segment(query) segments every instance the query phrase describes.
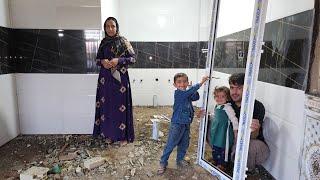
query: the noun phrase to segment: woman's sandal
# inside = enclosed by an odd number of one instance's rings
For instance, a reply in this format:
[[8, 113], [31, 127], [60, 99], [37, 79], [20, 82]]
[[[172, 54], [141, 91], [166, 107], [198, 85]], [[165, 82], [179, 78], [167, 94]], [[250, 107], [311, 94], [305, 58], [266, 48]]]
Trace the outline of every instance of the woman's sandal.
[[124, 146], [128, 144], [128, 142], [126, 141], [121, 141], [120, 144], [120, 146]]
[[166, 167], [164, 166], [160, 166], [158, 170], [157, 169], [157, 174], [160, 175], [164, 174], [165, 170], [166, 172]]
[[109, 145], [113, 143], [113, 141], [112, 140], [107, 138], [105, 141], [107, 145], [108, 144]]

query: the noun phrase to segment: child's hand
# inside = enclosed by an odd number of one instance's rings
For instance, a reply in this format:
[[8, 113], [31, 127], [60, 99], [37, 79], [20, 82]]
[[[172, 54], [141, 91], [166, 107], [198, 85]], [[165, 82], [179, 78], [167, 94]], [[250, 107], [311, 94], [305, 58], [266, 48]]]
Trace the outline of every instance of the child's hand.
[[205, 83], [209, 78], [209, 76], [204, 76], [201, 81], [200, 83], [201, 85]]
[[205, 109], [201, 109], [197, 111], [196, 116], [199, 118], [203, 118], [205, 114]]

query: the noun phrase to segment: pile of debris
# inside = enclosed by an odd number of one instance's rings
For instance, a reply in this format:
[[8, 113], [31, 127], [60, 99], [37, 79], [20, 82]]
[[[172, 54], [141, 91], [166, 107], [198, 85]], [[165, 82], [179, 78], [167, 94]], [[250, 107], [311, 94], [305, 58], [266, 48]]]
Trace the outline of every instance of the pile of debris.
[[[93, 177], [97, 175], [113, 175], [116, 177], [119, 175], [123, 175], [127, 179], [134, 177], [137, 171], [142, 169], [146, 164], [150, 164], [159, 159], [158, 153], [159, 149], [163, 149], [164, 143], [163, 141], [154, 141], [148, 137], [142, 139], [143, 135], [140, 135], [140, 139], [131, 144], [128, 144], [122, 147], [118, 144], [107, 144], [102, 138], [94, 138], [89, 135], [61, 135], [57, 135], [54, 137], [49, 138], [46, 136], [37, 136], [38, 145], [46, 147], [46, 153], [45, 158], [40, 161], [35, 161], [28, 163], [26, 163], [24, 168], [18, 171], [21, 179], [27, 179], [33, 177], [43, 178], [46, 177], [57, 179], [63, 178], [68, 180], [68, 177]], [[147, 172], [147, 177], [151, 177], [155, 174], [151, 172]], [[58, 148], [61, 143], [63, 138], [66, 142], [59, 148]], [[31, 144], [26, 146], [30, 148]], [[119, 171], [121, 168], [121, 174]]]

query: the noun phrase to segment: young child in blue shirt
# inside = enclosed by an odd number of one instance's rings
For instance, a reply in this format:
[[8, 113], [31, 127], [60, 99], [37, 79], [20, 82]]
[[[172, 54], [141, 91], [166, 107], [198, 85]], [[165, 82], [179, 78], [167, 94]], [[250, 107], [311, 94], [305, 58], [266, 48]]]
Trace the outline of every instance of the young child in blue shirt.
[[188, 80], [188, 76], [184, 73], [177, 73], [174, 77], [174, 85], [177, 89], [175, 90], [174, 97], [173, 113], [171, 121], [167, 143], [164, 149], [163, 154], [160, 160], [160, 166], [158, 170], [158, 174], [163, 174], [165, 171], [168, 164], [168, 160], [171, 153], [177, 145], [177, 152], [176, 163], [179, 168], [185, 165], [184, 157], [189, 146], [190, 125], [192, 122], [194, 114], [194, 110], [192, 105], [192, 101], [195, 101], [199, 99], [199, 95], [197, 91], [209, 78], [206, 76], [203, 77], [200, 83], [198, 83], [188, 89], [187, 88], [189, 84]]

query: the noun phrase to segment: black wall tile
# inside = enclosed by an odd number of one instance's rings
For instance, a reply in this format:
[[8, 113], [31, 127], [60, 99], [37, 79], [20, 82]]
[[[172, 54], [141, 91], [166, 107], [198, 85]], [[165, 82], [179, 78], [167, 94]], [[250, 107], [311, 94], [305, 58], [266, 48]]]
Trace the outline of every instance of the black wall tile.
[[[13, 29], [0, 27], [0, 74], [15, 73], [99, 73], [99, 67], [97, 67], [95, 57], [101, 38], [97, 37], [89, 39], [86, 35], [87, 30], [64, 30], [61, 32], [51, 29]], [[312, 29], [313, 15], [313, 10], [309, 10], [304, 12], [267, 23], [265, 30], [264, 39], [265, 43], [263, 47], [264, 52], [261, 57], [260, 67], [259, 80], [284, 86], [299, 89], [305, 89], [305, 84], [306, 76], [309, 60], [309, 55]], [[207, 57], [206, 53], [201, 53], [202, 49], [207, 49], [208, 45], [206, 41], [201, 42], [131, 42], [136, 54], [137, 62], [130, 68], [205, 68], [205, 65]], [[250, 29], [246, 29], [217, 39], [214, 60], [214, 67], [219, 69], [223, 72], [232, 73], [231, 69], [237, 68], [240, 72], [245, 68], [248, 51], [250, 33]], [[100, 30], [97, 30], [93, 33], [101, 34]], [[58, 36], [59, 33], [63, 33], [63, 37]]]
[[[309, 55], [311, 47], [311, 38], [312, 32], [311, 28], [313, 20], [313, 10], [309, 10], [304, 12], [267, 23], [265, 27], [263, 54], [261, 55], [260, 70], [258, 80], [297, 89], [305, 90], [307, 70], [309, 62]], [[250, 29], [249, 29], [235, 33], [219, 38], [216, 47], [214, 67], [223, 69], [220, 71], [227, 72], [229, 68], [245, 68], [248, 51]], [[243, 53], [243, 59], [238, 55]]]

